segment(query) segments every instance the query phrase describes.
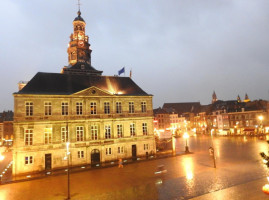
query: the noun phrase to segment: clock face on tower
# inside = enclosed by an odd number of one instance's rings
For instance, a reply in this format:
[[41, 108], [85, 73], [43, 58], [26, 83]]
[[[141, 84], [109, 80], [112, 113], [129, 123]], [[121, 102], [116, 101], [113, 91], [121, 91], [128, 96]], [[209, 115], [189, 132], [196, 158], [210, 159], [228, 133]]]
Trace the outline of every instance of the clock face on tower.
[[84, 47], [84, 41], [79, 41], [78, 44], [79, 47]]

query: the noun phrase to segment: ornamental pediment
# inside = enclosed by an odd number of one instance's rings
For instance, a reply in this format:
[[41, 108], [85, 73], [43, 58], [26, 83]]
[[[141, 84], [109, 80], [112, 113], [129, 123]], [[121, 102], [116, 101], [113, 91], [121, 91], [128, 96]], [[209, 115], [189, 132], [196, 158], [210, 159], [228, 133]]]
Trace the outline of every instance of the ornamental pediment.
[[112, 96], [112, 94], [101, 89], [94, 86], [91, 87], [75, 93], [72, 95], [81, 96], [109, 96], [107, 95]]

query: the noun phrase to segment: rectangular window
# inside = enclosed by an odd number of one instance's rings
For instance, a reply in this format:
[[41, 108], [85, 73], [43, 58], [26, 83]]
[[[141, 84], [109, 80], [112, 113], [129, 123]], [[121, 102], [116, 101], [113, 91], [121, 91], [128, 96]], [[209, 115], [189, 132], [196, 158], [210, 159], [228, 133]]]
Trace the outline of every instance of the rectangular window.
[[33, 130], [31, 129], [26, 129], [25, 132], [25, 144], [26, 146], [33, 145]]
[[106, 155], [111, 155], [112, 153], [112, 149], [110, 148], [106, 148]]
[[84, 135], [84, 128], [82, 126], [78, 126], [77, 125], [76, 130], [77, 141], [83, 141]]
[[25, 165], [33, 164], [33, 156], [26, 156], [25, 159]]
[[78, 151], [78, 158], [84, 158], [84, 151]]
[[123, 147], [118, 147], [118, 154], [123, 154], [124, 152], [124, 147], [122, 146]]
[[26, 114], [26, 116], [33, 116], [33, 102], [25, 102]]
[[106, 114], [110, 114], [110, 107], [109, 102], [104, 102], [104, 113]]
[[147, 110], [146, 107], [146, 102], [141, 102], [141, 110], [144, 114]]
[[111, 129], [110, 125], [105, 125], [105, 139], [110, 139], [111, 137]]
[[116, 113], [118, 114], [122, 113], [122, 106], [121, 102], [116, 102]]
[[82, 102], [76, 102], [76, 114], [78, 115], [82, 115], [82, 112], [83, 106]]
[[91, 125], [91, 136], [92, 140], [97, 140], [98, 138], [98, 126], [97, 125], [93, 125], [92, 127]]
[[134, 113], [134, 102], [129, 102], [129, 113]]
[[91, 102], [90, 105], [90, 114], [97, 114], [97, 106], [96, 102]]
[[45, 128], [45, 133], [44, 131], [45, 135], [45, 138], [44, 143], [47, 144], [51, 144], [52, 142], [52, 128]]
[[66, 142], [68, 142], [68, 127], [61, 127], [61, 141], [65, 143]]
[[68, 115], [68, 102], [62, 102], [62, 115]]
[[123, 126], [120, 124], [118, 124], [117, 127], [117, 134], [118, 138], [122, 138], [123, 136]]
[[52, 106], [51, 102], [44, 102], [45, 114], [46, 116], [50, 116], [52, 112]]
[[144, 150], [148, 150], [149, 148], [149, 144], [144, 144]]
[[142, 127], [143, 135], [147, 135], [148, 134], [147, 127], [147, 123], [142, 123]]
[[132, 123], [130, 125], [130, 134], [131, 136], [135, 136], [135, 125], [136, 124]]

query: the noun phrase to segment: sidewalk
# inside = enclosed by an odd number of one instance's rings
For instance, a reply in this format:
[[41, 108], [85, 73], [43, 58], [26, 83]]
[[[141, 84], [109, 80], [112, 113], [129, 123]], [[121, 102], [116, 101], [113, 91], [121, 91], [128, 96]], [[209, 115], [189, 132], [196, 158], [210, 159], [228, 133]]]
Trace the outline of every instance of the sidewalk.
[[268, 184], [267, 178], [263, 178], [261, 179], [257, 179], [257, 180], [238, 185], [221, 190], [213, 192], [197, 197], [190, 199], [193, 200], [229, 200], [227, 199], [234, 200], [240, 200], [244, 199], [251, 200], [264, 200], [269, 199], [269, 195], [263, 193], [262, 188], [267, 182]]
[[[50, 176], [55, 176], [65, 174], [67, 173], [67, 167], [65, 168], [57, 169], [55, 170], [45, 171], [38, 173], [27, 174], [25, 175], [13, 177], [12, 174], [12, 167], [9, 167], [5, 175], [3, 176], [0, 184], [7, 184], [15, 182], [19, 182], [24, 181], [37, 179], [44, 178]], [[130, 158], [128, 159], [123, 159], [124, 165], [131, 164], [136, 162], [140, 162], [152, 160], [159, 159], [176, 156], [185, 155], [185, 152], [178, 152], [173, 154], [172, 150], [167, 150], [169, 151], [163, 151], [159, 152], [155, 155], [150, 156], [146, 157], [138, 157], [135, 159]], [[118, 165], [118, 160], [104, 163], [96, 164], [97, 165], [93, 166], [90, 164], [85, 165], [75, 166], [74, 167], [70, 166], [70, 173], [74, 173], [89, 170], [93, 170], [102, 168], [106, 168], [116, 166]], [[192, 152], [188, 153], [191, 154]]]

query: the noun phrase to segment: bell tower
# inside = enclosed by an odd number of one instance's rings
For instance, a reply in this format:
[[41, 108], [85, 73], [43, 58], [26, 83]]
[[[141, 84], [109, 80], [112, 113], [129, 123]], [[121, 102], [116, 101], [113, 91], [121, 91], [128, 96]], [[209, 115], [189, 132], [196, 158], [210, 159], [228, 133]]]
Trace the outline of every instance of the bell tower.
[[89, 37], [85, 34], [85, 28], [86, 24], [84, 20], [81, 16], [80, 7], [77, 13], [78, 16], [73, 20], [73, 32], [70, 36], [70, 40], [68, 46], [68, 50], [67, 48], [69, 66], [67, 66], [62, 69], [62, 73], [90, 75], [102, 75], [102, 71], [99, 71], [92, 67], [91, 62], [91, 55], [92, 51], [90, 47], [89, 41]]
[[67, 52], [68, 52], [68, 58], [69, 64], [74, 65], [79, 62], [86, 63], [90, 65], [91, 65], [91, 54], [92, 50], [90, 49], [90, 45], [88, 41], [89, 37], [85, 35], [85, 28], [86, 24], [82, 17], [81, 18], [81, 14], [80, 9], [77, 14], [79, 15], [74, 19], [73, 24], [73, 33], [71, 34]]

